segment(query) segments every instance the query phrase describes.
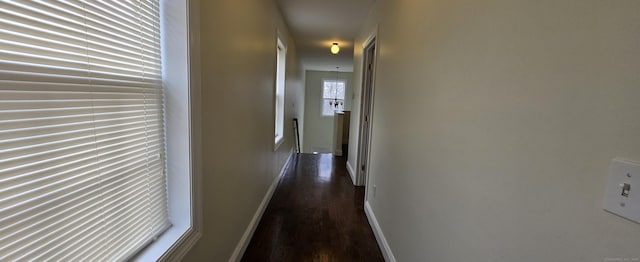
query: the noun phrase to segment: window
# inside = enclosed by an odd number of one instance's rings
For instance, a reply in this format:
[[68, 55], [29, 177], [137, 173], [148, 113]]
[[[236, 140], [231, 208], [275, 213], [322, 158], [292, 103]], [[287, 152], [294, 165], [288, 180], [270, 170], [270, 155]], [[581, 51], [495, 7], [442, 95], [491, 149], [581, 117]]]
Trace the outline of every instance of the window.
[[283, 141], [284, 123], [284, 112], [285, 90], [285, 79], [286, 49], [282, 41], [278, 37], [277, 46], [277, 59], [276, 76], [275, 109], [275, 144], [276, 148]]
[[29, 260], [117, 260], [130, 258], [170, 227], [167, 188], [165, 148], [164, 112], [165, 107], [160, 44], [160, 9], [158, 1], [51, 2], [19, 1], [0, 3], [0, 224], [0, 261]]
[[323, 80], [322, 113], [323, 116], [333, 116], [336, 111], [344, 111], [345, 87], [345, 81], [341, 80]]

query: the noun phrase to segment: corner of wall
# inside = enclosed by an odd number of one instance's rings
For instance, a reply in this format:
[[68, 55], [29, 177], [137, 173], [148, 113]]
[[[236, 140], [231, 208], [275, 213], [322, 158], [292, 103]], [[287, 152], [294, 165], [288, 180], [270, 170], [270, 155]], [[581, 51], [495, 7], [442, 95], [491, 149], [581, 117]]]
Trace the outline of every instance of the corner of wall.
[[347, 170], [353, 184], [357, 186], [356, 173], [352, 167], [352, 166], [348, 161], [346, 164]]

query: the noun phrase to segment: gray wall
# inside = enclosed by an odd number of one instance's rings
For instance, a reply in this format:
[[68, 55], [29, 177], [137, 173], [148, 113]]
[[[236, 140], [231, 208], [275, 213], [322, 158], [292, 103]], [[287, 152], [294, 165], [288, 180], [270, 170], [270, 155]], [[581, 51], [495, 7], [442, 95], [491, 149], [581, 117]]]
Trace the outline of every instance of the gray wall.
[[[377, 185], [376, 195], [369, 186], [367, 198], [396, 259], [402, 261], [603, 261], [620, 258], [640, 258], [640, 225], [602, 211], [602, 201], [610, 160], [618, 156], [640, 161], [640, 0], [557, 0], [525, 1], [501, 0], [379, 0], [356, 43], [357, 49], [367, 35], [379, 24], [379, 54], [373, 123], [370, 185]], [[361, 52], [357, 50], [354, 71], [360, 72]], [[358, 94], [360, 73], [354, 75]], [[357, 123], [358, 112], [353, 112], [353, 123]], [[354, 155], [348, 160], [355, 167]]]
[[[318, 152], [323, 153], [333, 153], [334, 116], [322, 116], [322, 102], [323, 80], [336, 80], [336, 72], [316, 71], [308, 71], [305, 72], [305, 118], [303, 152], [306, 153]], [[345, 103], [345, 112], [351, 109], [353, 93], [352, 88], [353, 73], [349, 72], [338, 72], [338, 80], [346, 80]]]
[[[200, 3], [200, 26], [202, 77], [202, 150], [203, 177], [202, 186], [203, 196], [204, 234], [197, 244], [185, 257], [184, 261], [228, 261], [273, 181], [277, 176], [289, 156], [294, 145], [291, 118], [303, 118], [304, 94], [301, 69], [297, 63], [295, 47], [287, 33], [287, 29], [273, 1], [251, 0], [202, 1]], [[285, 141], [274, 153], [274, 108], [276, 57], [276, 35], [277, 29], [286, 38], [287, 48], [285, 111]]]

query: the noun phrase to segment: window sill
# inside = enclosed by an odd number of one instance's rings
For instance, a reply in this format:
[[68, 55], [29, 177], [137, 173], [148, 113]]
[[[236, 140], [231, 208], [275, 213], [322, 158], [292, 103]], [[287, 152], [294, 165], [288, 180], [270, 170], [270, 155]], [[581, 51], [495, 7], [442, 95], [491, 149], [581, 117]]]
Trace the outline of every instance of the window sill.
[[133, 261], [170, 261], [181, 260], [188, 251], [194, 246], [197, 241], [201, 237], [201, 233], [191, 228], [173, 226], [163, 234], [154, 242], [141, 252]]
[[275, 138], [274, 148], [274, 152], [277, 151], [280, 146], [284, 141], [284, 137], [283, 136], [279, 136]]

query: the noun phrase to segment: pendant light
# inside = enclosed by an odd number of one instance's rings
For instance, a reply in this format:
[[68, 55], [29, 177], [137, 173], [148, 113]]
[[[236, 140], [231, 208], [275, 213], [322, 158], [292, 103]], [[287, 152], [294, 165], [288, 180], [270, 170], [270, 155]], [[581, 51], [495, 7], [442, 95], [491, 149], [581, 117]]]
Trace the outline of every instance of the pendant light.
[[334, 97], [333, 100], [329, 100], [329, 105], [334, 107], [334, 108], [338, 109], [339, 105], [341, 108], [344, 104], [344, 101], [341, 101], [341, 99], [338, 99], [338, 87], [339, 67], [336, 67], [336, 75], [333, 88], [334, 93]]

